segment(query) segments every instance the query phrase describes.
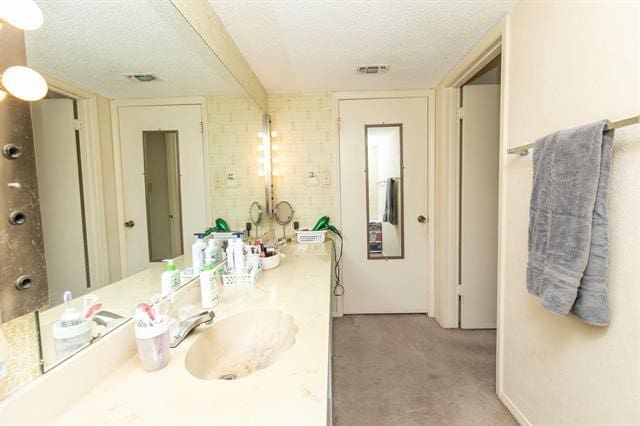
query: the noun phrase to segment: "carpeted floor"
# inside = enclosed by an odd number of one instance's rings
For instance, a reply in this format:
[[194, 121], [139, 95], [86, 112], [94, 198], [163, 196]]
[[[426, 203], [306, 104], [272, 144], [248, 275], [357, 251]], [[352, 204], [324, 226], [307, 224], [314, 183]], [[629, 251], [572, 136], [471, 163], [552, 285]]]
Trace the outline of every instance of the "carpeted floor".
[[456, 425], [464, 426], [487, 425], [518, 425], [515, 420], [495, 395], [495, 330], [448, 330], [440, 328], [434, 320], [419, 314], [403, 315], [351, 315], [333, 319], [333, 421], [336, 426], [365, 426]]

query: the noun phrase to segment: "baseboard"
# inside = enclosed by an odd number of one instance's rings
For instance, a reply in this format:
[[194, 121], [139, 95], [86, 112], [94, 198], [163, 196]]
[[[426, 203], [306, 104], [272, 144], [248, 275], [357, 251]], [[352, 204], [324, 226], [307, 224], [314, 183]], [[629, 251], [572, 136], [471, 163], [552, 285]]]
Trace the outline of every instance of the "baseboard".
[[515, 405], [507, 395], [502, 391], [498, 396], [501, 401], [513, 416], [520, 425], [525, 426], [531, 426], [532, 424], [526, 417]]

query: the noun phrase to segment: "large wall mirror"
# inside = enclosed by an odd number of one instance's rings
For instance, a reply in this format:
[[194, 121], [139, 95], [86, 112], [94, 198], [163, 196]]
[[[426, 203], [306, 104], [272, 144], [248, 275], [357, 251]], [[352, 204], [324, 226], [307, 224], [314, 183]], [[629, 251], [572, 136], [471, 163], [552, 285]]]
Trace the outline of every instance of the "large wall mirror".
[[403, 177], [402, 134], [402, 124], [377, 124], [365, 126], [366, 183], [367, 191], [367, 247], [368, 259], [404, 259]]
[[[43, 367], [50, 368], [130, 318], [137, 304], [160, 292], [160, 274], [165, 270], [161, 260], [175, 257], [179, 270], [190, 265], [190, 254], [195, 232], [203, 232], [214, 225], [216, 218], [223, 218], [233, 230], [244, 231], [250, 222], [254, 239], [272, 228], [267, 214], [257, 214], [266, 204], [264, 183], [256, 149], [257, 133], [263, 131], [263, 112], [170, 1], [138, 0], [102, 1], [66, 0], [36, 0], [44, 15], [42, 28], [24, 33], [27, 65], [39, 71], [50, 85], [46, 98], [30, 104], [36, 167], [38, 194], [48, 289], [48, 306], [38, 311]], [[89, 329], [74, 341], [62, 346], [54, 328], [58, 320], [78, 316], [92, 318]], [[0, 31], [14, 30], [6, 25]], [[3, 284], [12, 278], [3, 277]]]

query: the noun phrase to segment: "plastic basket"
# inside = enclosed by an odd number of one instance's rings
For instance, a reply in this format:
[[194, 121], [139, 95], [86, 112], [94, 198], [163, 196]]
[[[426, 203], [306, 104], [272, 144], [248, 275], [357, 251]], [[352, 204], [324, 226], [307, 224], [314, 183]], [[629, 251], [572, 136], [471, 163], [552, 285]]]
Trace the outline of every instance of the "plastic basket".
[[258, 267], [254, 269], [248, 274], [222, 274], [223, 284], [225, 287], [238, 286], [250, 286], [255, 284], [259, 278], [263, 271], [263, 266], [261, 262], [258, 262]]
[[235, 238], [234, 233], [235, 232], [214, 232], [211, 234], [214, 240], [222, 240], [233, 239]]
[[296, 231], [296, 234], [298, 243], [323, 243], [325, 240], [327, 230], [322, 230], [320, 231]]

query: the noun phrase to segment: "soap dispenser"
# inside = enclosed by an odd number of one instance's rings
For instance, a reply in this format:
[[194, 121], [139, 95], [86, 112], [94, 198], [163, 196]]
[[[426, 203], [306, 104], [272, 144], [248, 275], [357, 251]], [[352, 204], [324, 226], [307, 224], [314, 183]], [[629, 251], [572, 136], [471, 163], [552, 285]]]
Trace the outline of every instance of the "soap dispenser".
[[167, 263], [166, 270], [161, 275], [161, 293], [163, 296], [167, 296], [177, 289], [180, 285], [180, 271], [176, 270], [176, 266], [173, 259], [166, 259], [162, 261]]
[[201, 233], [196, 233], [194, 234], [197, 238], [192, 247], [192, 257], [193, 277], [198, 276], [202, 270], [205, 260], [205, 250], [207, 246], [204, 241], [205, 234]]

